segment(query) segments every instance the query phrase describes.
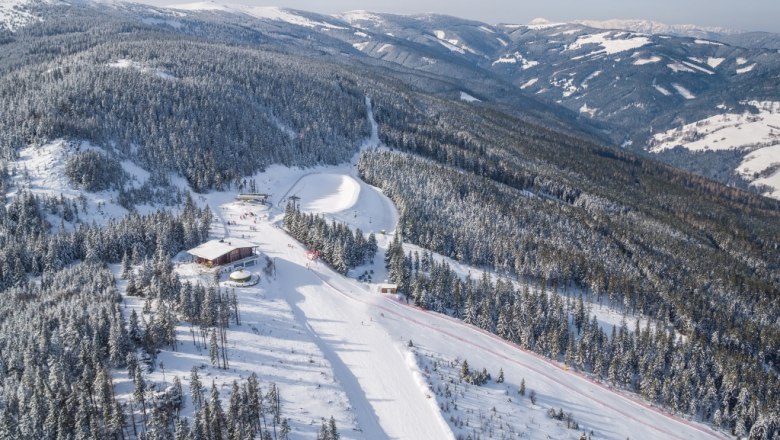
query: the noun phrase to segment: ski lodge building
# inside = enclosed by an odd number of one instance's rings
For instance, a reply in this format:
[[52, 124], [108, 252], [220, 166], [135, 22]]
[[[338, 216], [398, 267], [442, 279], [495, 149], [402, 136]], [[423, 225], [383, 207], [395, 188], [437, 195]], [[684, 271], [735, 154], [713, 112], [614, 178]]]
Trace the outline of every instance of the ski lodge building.
[[378, 285], [378, 292], [381, 294], [393, 294], [397, 293], [397, 288], [398, 288], [397, 284], [387, 283], [382, 283]]
[[267, 204], [270, 196], [269, 194], [261, 193], [241, 193], [237, 195], [236, 200], [240, 201], [249, 202], [255, 202], [263, 204]]
[[195, 258], [197, 263], [210, 267], [226, 265], [249, 257], [254, 256], [256, 245], [246, 240], [234, 238], [228, 238], [226, 239], [209, 241], [187, 251], [191, 255]]

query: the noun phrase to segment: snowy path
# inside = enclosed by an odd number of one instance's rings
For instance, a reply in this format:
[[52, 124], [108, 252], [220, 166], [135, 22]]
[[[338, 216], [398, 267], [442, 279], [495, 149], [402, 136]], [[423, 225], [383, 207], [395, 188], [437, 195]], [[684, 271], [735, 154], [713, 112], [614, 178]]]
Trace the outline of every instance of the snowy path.
[[[259, 226], [259, 233], [270, 246], [261, 246], [261, 251], [277, 259], [277, 277], [282, 294], [288, 299], [297, 319], [310, 329], [319, 347], [333, 367], [335, 376], [346, 393], [366, 439], [441, 439], [453, 437], [437, 409], [435, 401], [426, 397], [423, 390], [410, 369], [403, 352], [399, 350], [400, 342], [392, 338], [382, 327], [371, 321], [371, 303], [356, 301], [351, 297], [324, 288], [319, 270], [323, 270], [321, 263], [308, 263], [303, 249], [282, 231], [268, 224]], [[313, 267], [309, 270], [305, 269], [307, 264]]]

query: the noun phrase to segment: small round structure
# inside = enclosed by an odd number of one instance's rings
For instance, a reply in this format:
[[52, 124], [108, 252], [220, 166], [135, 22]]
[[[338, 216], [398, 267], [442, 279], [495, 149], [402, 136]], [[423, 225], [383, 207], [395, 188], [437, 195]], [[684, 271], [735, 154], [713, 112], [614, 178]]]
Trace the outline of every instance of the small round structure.
[[238, 271], [232, 272], [229, 276], [230, 281], [237, 283], [247, 283], [252, 279], [252, 274], [245, 270], [240, 270]]

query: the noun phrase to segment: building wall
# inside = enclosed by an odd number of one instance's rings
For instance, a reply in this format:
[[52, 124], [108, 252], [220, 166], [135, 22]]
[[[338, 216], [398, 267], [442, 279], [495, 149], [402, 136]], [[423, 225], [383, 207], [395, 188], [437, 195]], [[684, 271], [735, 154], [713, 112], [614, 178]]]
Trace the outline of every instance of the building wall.
[[208, 260], [197, 257], [196, 262], [210, 267], [217, 266], [221, 266], [226, 265], [239, 260], [249, 257], [253, 254], [253, 249], [249, 247], [235, 249], [230, 252], [212, 260]]

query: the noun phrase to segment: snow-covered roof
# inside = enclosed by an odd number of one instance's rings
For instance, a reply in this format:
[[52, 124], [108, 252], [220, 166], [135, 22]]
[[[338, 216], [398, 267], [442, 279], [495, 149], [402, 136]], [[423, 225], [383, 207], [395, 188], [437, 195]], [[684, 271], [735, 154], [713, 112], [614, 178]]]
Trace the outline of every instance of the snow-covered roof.
[[228, 277], [232, 280], [246, 280], [250, 279], [252, 275], [251, 272], [244, 270], [240, 270], [238, 271], [232, 272]]
[[379, 289], [395, 289], [399, 286], [397, 284], [389, 283], [382, 283], [378, 284], [378, 286]]
[[212, 240], [202, 244], [192, 249], [188, 250], [189, 254], [208, 260], [213, 260], [236, 249], [250, 247], [256, 247], [257, 245], [246, 240], [235, 238], [228, 238], [221, 240]]

